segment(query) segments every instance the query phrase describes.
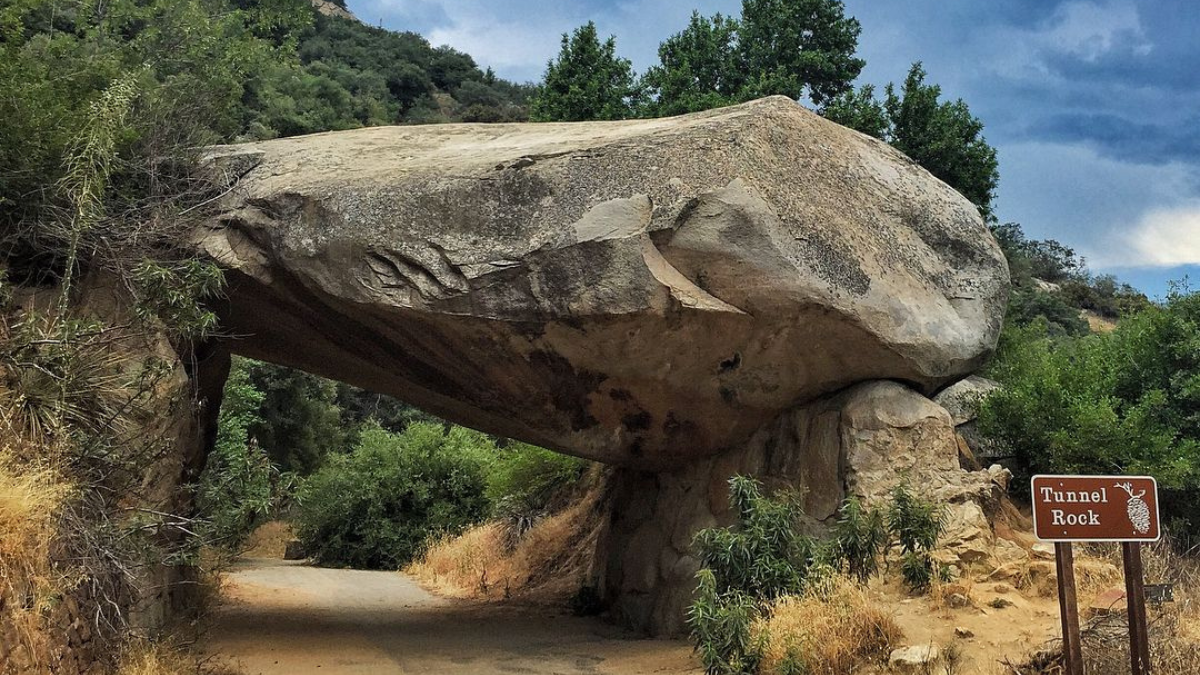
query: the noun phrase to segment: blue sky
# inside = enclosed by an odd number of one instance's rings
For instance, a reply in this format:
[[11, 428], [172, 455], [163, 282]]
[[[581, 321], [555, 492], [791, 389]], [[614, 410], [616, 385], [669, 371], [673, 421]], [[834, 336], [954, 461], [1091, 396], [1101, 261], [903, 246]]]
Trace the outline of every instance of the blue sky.
[[[921, 60], [948, 97], [963, 98], [986, 125], [985, 135], [999, 151], [1001, 178], [997, 210], [1001, 221], [1019, 221], [1031, 237], [1057, 239], [1085, 255], [1093, 271], [1113, 273], [1153, 296], [1165, 295], [1170, 281], [1188, 276], [1200, 287], [1200, 10], [1193, 0], [846, 0], [847, 12], [861, 20], [859, 55], [868, 61], [860, 82], [880, 84], [902, 80], [911, 62]], [[559, 46], [559, 34], [594, 19], [603, 35], [617, 35], [618, 50], [641, 71], [655, 61], [658, 43], [685, 26], [692, 10], [738, 14], [741, 0], [584, 0], [576, 3], [540, 0], [349, 0], [349, 7], [366, 23], [421, 33], [436, 45], [449, 43], [510, 80], [536, 81]]]

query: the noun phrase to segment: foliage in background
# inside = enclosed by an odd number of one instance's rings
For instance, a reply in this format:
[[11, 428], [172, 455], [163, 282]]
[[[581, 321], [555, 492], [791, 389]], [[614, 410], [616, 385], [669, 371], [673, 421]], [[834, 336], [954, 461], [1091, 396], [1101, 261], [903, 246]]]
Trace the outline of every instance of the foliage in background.
[[1010, 326], [1023, 327], [1043, 319], [1051, 336], [1080, 336], [1089, 333], [1089, 323], [1081, 317], [1081, 310], [1087, 310], [1112, 320], [1134, 314], [1150, 306], [1149, 299], [1129, 285], [1119, 283], [1110, 275], [1093, 275], [1088, 271], [1086, 263], [1074, 250], [1054, 240], [1037, 240], [1028, 238], [1018, 223], [993, 224], [991, 230], [1007, 259], [1013, 286], [1005, 322]]
[[297, 534], [307, 553], [322, 563], [368, 569], [399, 569], [421, 553], [432, 535], [458, 532], [488, 516], [485, 468], [495, 453], [495, 446], [487, 436], [458, 426], [447, 431], [441, 424], [416, 423], [397, 434], [373, 426], [363, 430], [358, 444], [350, 454], [334, 455], [303, 485], [298, 495]]
[[266, 453], [260, 449], [249, 430], [263, 423], [259, 410], [265, 397], [251, 382], [247, 361], [236, 358], [226, 383], [218, 423], [217, 437], [197, 485], [196, 506], [205, 523], [200, 532], [206, 543], [234, 551], [243, 544], [254, 528], [266, 518], [286, 496], [281, 489], [281, 476]]
[[545, 75], [531, 102], [530, 117], [536, 121], [618, 120], [632, 116], [635, 94], [634, 77], [630, 60], [616, 56], [615, 37], [611, 36], [601, 43], [594, 22], [589, 22], [569, 35], [563, 34], [559, 55], [548, 63]]
[[981, 431], [1012, 455], [1018, 478], [1013, 484], [1022, 490], [1033, 473], [1153, 474], [1159, 480], [1165, 513], [1190, 530], [1200, 519], [1200, 404], [1200, 294], [1181, 291], [1171, 295], [1163, 307], [1154, 306], [1122, 319], [1112, 332], [1073, 339], [1055, 339], [1044, 323], [1007, 329], [1001, 347], [986, 373], [1006, 385], [983, 402], [980, 412]]
[[311, 29], [298, 33], [297, 60], [285, 62], [260, 73], [248, 83], [245, 134], [258, 139], [368, 126], [407, 123], [524, 121], [527, 117], [527, 100], [533, 88], [504, 81], [489, 70], [481, 70], [470, 56], [448, 47], [432, 47], [424, 37], [410, 32], [395, 32], [370, 26], [350, 19], [317, 15]]
[[319, 468], [328, 455], [345, 452], [355, 444], [357, 429], [346, 424], [341, 409], [336, 403], [337, 387], [333, 382], [302, 371], [250, 360], [246, 365], [248, 380], [262, 396], [257, 411], [258, 419], [251, 421], [248, 431], [268, 458], [283, 471], [307, 476]]

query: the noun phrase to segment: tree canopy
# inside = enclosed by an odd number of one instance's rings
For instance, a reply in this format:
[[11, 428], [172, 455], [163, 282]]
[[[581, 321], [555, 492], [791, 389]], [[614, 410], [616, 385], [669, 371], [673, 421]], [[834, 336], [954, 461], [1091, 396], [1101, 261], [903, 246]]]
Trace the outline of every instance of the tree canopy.
[[818, 105], [848, 90], [866, 63], [855, 56], [860, 26], [855, 18], [845, 16], [843, 3], [838, 0], [744, 0], [740, 19], [717, 14], [708, 19], [694, 11], [687, 28], [664, 41], [658, 49], [660, 62], [648, 70], [642, 80], [647, 96], [641, 113], [651, 116], [682, 114], [742, 102], [768, 95], [784, 95], [794, 99], [808, 98]]
[[921, 62], [912, 65], [899, 91], [893, 84], [887, 85], [883, 101], [878, 100], [871, 85], [844, 92], [829, 100], [820, 111], [829, 119], [885, 141], [903, 152], [933, 174], [953, 187], [975, 204], [986, 219], [994, 220], [993, 202], [999, 180], [997, 152], [982, 135], [984, 125], [962, 100], [942, 101], [940, 86], [926, 83], [927, 74]]
[[594, 22], [589, 22], [569, 35], [563, 33], [560, 54], [548, 63], [543, 82], [531, 101], [530, 116], [537, 121], [572, 121], [624, 119], [632, 115], [635, 94], [634, 77], [630, 60], [616, 56], [616, 40], [611, 36], [601, 44]]

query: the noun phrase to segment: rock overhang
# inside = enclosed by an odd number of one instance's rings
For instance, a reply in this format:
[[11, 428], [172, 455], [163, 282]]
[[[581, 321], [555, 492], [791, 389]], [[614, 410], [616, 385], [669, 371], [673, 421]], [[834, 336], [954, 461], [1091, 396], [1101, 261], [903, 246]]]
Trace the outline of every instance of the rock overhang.
[[451, 420], [593, 459], [648, 468], [668, 468], [736, 446], [784, 410], [863, 380], [900, 379], [928, 392], [973, 371], [995, 346], [1007, 292], [1007, 264], [976, 210], [966, 199], [885, 144], [822, 119], [785, 98], [775, 97], [725, 109], [668, 119], [566, 124], [451, 125], [375, 128], [216, 148], [211, 163], [241, 177], [214, 219], [195, 234], [196, 246], [227, 268], [230, 282], [223, 318], [234, 350], [398, 396]]

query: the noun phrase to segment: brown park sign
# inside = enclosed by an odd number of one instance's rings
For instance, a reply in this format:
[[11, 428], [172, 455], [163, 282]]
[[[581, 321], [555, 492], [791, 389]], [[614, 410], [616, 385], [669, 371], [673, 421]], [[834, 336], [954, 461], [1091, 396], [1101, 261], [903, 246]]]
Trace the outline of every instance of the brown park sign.
[[1076, 541], [1157, 541], [1160, 537], [1157, 485], [1153, 477], [1039, 475], [1032, 478], [1032, 499], [1035, 536], [1040, 540], [1065, 542]]

